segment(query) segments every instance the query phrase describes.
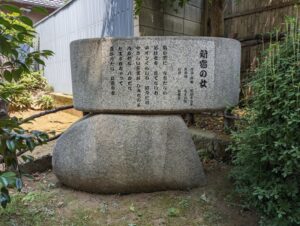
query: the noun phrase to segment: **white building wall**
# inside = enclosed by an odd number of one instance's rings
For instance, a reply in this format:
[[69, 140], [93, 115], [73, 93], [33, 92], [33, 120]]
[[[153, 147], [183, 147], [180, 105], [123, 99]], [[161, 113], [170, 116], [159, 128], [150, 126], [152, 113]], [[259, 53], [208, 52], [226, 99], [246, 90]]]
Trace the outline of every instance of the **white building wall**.
[[70, 59], [70, 51], [69, 46], [70, 42], [74, 40], [87, 38], [106, 37], [110, 36], [115, 37], [124, 37], [133, 36], [133, 0], [73, 0], [73, 1], [47, 18], [36, 25], [36, 29], [39, 35], [39, 46], [40, 50], [51, 50], [56, 54], [46, 61], [46, 66], [44, 70], [45, 76], [48, 80], [49, 84], [53, 86], [55, 91], [68, 94], [72, 94]]

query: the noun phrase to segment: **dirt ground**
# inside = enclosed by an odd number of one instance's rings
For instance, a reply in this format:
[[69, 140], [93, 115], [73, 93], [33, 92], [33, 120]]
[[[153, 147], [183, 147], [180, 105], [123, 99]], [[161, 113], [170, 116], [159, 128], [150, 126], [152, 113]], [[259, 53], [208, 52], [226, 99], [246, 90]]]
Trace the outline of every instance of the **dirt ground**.
[[[98, 225], [103, 226], [107, 225], [114, 226], [254, 226], [258, 225], [258, 219], [254, 212], [244, 209], [237, 199], [232, 193], [233, 188], [232, 184], [228, 178], [230, 167], [224, 164], [211, 161], [204, 164], [208, 182], [206, 186], [188, 191], [171, 191], [125, 195], [107, 195], [91, 194], [73, 190], [62, 185], [51, 171], [44, 173], [35, 173], [32, 178], [24, 178], [24, 189], [19, 193], [12, 189], [12, 202], [7, 209], [0, 209], [0, 226], [5, 225], [30, 226], [34, 225], [43, 226], [69, 225], [76, 226], [91, 226]], [[28, 129], [35, 129], [49, 131], [55, 130], [59, 133], [63, 131], [79, 118], [64, 112], [60, 112], [37, 119], [32, 123], [24, 126]], [[37, 157], [50, 153], [55, 142], [36, 148], [34, 156]], [[25, 118], [39, 112], [33, 111], [15, 113], [16, 116]]]
[[90, 226], [98, 225], [103, 226], [107, 225], [114, 226], [229, 226], [257, 226], [257, 218], [253, 212], [245, 211], [231, 194], [232, 186], [228, 178], [229, 167], [218, 163], [209, 163], [205, 167], [208, 183], [205, 187], [197, 188], [190, 191], [171, 191], [125, 195], [107, 195], [91, 194], [70, 189], [60, 184], [54, 175], [51, 171], [41, 174], [35, 174], [33, 179], [24, 179], [25, 187], [21, 193], [14, 192], [12, 202], [6, 210], [0, 210], [1, 226], [11, 225], [30, 226], [32, 225], [51, 226], [59, 225]]
[[[50, 114], [36, 119], [28, 123], [22, 125], [23, 128], [29, 130], [38, 130], [42, 131], [49, 132], [55, 131], [57, 135], [63, 132], [81, 117], [77, 116], [76, 116], [63, 111], [54, 114]], [[48, 154], [51, 154], [55, 143], [55, 141], [53, 141], [41, 146], [37, 147], [31, 154], [33, 157], [38, 158]], [[40, 113], [40, 111], [32, 110], [27, 110], [29, 111], [20, 112], [16, 112], [11, 115], [19, 118], [23, 118], [23, 119], [36, 114]]]
[[[79, 117], [65, 112], [61, 111], [54, 114], [50, 114], [36, 119], [35, 120], [30, 122], [30, 123], [23, 124], [24, 129], [33, 130], [39, 130], [47, 132], [55, 131], [58, 133], [60, 133], [64, 131], [73, 123], [79, 119]], [[11, 115], [18, 117], [19, 118], [26, 118], [32, 115], [40, 113], [40, 111], [32, 110], [27, 110], [29, 111], [20, 112], [16, 112]]]

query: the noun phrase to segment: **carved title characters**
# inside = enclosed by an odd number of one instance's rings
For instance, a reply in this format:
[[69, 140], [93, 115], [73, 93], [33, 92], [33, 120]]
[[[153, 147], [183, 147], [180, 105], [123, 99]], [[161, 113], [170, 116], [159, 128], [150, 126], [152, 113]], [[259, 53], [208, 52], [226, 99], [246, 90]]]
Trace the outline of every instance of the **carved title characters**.
[[200, 67], [202, 70], [200, 72], [200, 78], [201, 76], [200, 84], [200, 88], [207, 88], [207, 78], [206, 80], [207, 75], [208, 61], [207, 63], [208, 55], [208, 51], [206, 50], [201, 50], [200, 53]]

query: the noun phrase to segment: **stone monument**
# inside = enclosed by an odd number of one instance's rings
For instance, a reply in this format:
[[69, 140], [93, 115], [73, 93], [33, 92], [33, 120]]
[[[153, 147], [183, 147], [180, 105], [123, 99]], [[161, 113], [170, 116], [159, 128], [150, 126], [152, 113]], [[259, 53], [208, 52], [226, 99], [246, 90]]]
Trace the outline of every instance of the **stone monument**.
[[241, 48], [239, 42], [231, 39], [200, 37], [141, 37], [139, 38], [109, 38], [78, 40], [71, 43], [71, 61], [74, 103], [76, 109], [94, 114], [77, 122], [66, 131], [57, 142], [53, 154], [53, 166], [54, 172], [63, 184], [81, 190], [100, 193], [120, 193], [147, 192], [172, 189], [188, 189], [205, 184], [205, 176], [189, 131], [181, 117], [180, 113], [220, 109], [237, 104], [239, 99], [240, 71], [240, 60]]

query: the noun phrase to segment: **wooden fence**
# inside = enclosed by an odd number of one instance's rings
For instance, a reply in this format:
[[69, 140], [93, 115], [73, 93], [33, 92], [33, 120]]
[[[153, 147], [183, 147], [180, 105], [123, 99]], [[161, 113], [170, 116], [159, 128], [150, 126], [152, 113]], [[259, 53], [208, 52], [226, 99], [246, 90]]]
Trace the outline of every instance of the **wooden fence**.
[[261, 51], [271, 38], [269, 33], [277, 29], [284, 33], [286, 27], [284, 22], [287, 16], [293, 16], [298, 18], [298, 14], [300, 9], [300, 0], [230, 0], [226, 0], [224, 17], [225, 23], [224, 22], [225, 30], [225, 36], [237, 39], [242, 42], [242, 75], [244, 76], [256, 66], [256, 58]]

